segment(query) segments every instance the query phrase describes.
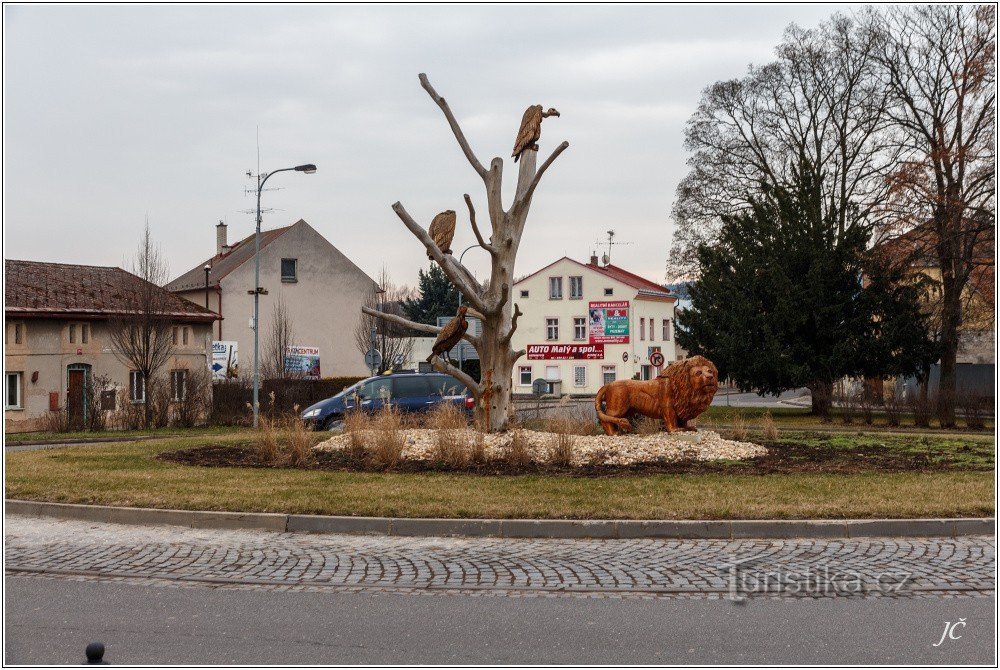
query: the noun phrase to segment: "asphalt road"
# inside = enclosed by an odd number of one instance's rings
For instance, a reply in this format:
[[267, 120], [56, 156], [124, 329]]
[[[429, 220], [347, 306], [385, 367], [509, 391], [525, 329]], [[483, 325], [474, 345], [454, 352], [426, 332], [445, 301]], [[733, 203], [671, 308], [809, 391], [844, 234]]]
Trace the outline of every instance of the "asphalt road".
[[[739, 605], [727, 600], [480, 596], [449, 593], [303, 592], [210, 589], [203, 587], [163, 586], [8, 575], [6, 582], [6, 664], [73, 664], [82, 662], [85, 644], [98, 639], [108, 647], [104, 658], [113, 664], [424, 663], [449, 664], [475, 663], [682, 664], [694, 663], [983, 664], [994, 663], [994, 598], [762, 599]], [[946, 621], [967, 624], [938, 647]]]

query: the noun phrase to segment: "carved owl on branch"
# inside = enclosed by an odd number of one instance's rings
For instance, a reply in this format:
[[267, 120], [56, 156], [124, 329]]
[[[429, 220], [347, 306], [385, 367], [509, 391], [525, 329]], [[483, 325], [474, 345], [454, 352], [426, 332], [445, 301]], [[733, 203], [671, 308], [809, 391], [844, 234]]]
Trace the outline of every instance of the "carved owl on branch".
[[451, 321], [449, 321], [439, 333], [432, 347], [432, 354], [426, 359], [428, 363], [436, 356], [440, 356], [447, 353], [460, 342], [467, 330], [469, 324], [465, 317], [468, 308], [464, 305], [459, 308], [458, 313]]
[[529, 149], [537, 151], [538, 147], [536, 143], [539, 139], [542, 119], [552, 116], [560, 116], [559, 112], [553, 107], [544, 112], [541, 104], [530, 106], [524, 113], [519, 131], [515, 141], [512, 156], [517, 163], [522, 152]]
[[[453, 210], [447, 210], [436, 215], [432, 221], [428, 229], [428, 234], [442, 252], [446, 254], [452, 254], [451, 245], [456, 227], [456, 212]], [[434, 258], [428, 250], [428, 259]]]

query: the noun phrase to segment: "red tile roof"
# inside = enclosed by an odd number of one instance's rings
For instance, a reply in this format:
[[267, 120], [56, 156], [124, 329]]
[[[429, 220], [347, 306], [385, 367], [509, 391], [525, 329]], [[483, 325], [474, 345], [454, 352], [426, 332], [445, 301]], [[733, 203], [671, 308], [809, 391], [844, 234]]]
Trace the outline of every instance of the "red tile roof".
[[[229, 252], [223, 255], [218, 254], [200, 263], [193, 268], [167, 284], [165, 288], [170, 291], [184, 291], [196, 289], [203, 289], [205, 285], [205, 276], [204, 265], [210, 265], [209, 286], [216, 287], [224, 277], [248, 261], [253, 259], [255, 255], [254, 235], [253, 234], [234, 244]], [[261, 231], [261, 250], [293, 227], [287, 226], [270, 230]], [[306, 222], [300, 219], [295, 225]]]
[[[134, 301], [130, 301], [130, 294], [148, 283], [139, 277], [117, 267], [97, 266], [12, 260], [5, 260], [5, 313], [10, 316], [31, 317], [76, 317], [105, 318], [134, 311]], [[219, 315], [158, 287], [166, 306], [162, 314], [184, 321], [214, 322]]]
[[594, 264], [585, 264], [568, 257], [563, 257], [537, 271], [519, 279], [515, 284], [516, 285], [543, 272], [550, 267], [563, 260], [567, 260], [587, 269], [604, 275], [638, 290], [643, 294], [676, 300], [677, 298], [665, 287], [614, 265], [601, 266]]

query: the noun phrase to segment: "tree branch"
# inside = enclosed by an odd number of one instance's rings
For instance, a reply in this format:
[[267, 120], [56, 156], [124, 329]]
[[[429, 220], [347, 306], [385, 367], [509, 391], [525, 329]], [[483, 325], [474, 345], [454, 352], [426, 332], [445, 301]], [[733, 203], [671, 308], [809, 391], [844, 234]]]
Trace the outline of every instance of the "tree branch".
[[443, 112], [464, 154], [472, 166], [484, 181], [486, 181], [487, 171], [472, 151], [465, 137], [463, 132], [444, 98], [439, 95], [435, 90], [424, 73], [419, 73], [419, 79], [422, 86]]
[[449, 254], [443, 254], [440, 249], [421, 226], [415, 222], [399, 201], [391, 205], [394, 211], [404, 224], [423, 244], [448, 277], [463, 294], [471, 305], [481, 312], [488, 312], [487, 308], [479, 294], [478, 283], [467, 269]]
[[569, 147], [568, 141], [563, 141], [552, 153], [538, 169], [529, 187], [514, 204], [511, 209], [512, 212], [529, 203], [536, 188], [541, 178], [548, 168], [563, 151]]
[[464, 198], [468, 207], [469, 211], [471, 225], [475, 236], [480, 246], [494, 256], [497, 254], [497, 249], [491, 244], [485, 242], [483, 237], [477, 224], [475, 210], [469, 194], [464, 194]]
[[439, 356], [434, 356], [431, 360], [431, 365], [438, 371], [451, 376], [457, 379], [465, 384], [473, 394], [478, 402], [484, 390], [471, 376], [452, 365]]
[[[439, 333], [443, 328], [411, 321], [403, 317], [393, 314], [380, 311], [367, 307], [362, 307], [362, 312], [380, 319], [415, 330], [435, 335]], [[468, 332], [462, 337], [471, 344], [479, 351], [482, 344], [481, 339]]]
[[514, 312], [512, 316], [510, 329], [507, 333], [501, 340], [501, 346], [505, 346], [509, 344], [516, 330], [519, 317], [523, 315], [516, 302], [514, 305]]
[[501, 287], [501, 294], [498, 301], [495, 306], [492, 313], [498, 314], [502, 311], [504, 306], [509, 298], [509, 287], [507, 283], [503, 283]]

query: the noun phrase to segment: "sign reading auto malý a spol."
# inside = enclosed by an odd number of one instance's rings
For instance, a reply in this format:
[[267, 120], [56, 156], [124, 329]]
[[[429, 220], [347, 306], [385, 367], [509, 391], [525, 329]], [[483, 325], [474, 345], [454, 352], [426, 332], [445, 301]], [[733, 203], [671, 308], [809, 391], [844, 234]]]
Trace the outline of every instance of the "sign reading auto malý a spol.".
[[618, 344], [629, 343], [629, 301], [601, 301], [599, 302], [590, 302], [588, 312], [589, 340], [590, 344], [603, 344], [607, 343]]
[[538, 344], [526, 346], [526, 355], [528, 360], [604, 360], [604, 348], [603, 344]]

